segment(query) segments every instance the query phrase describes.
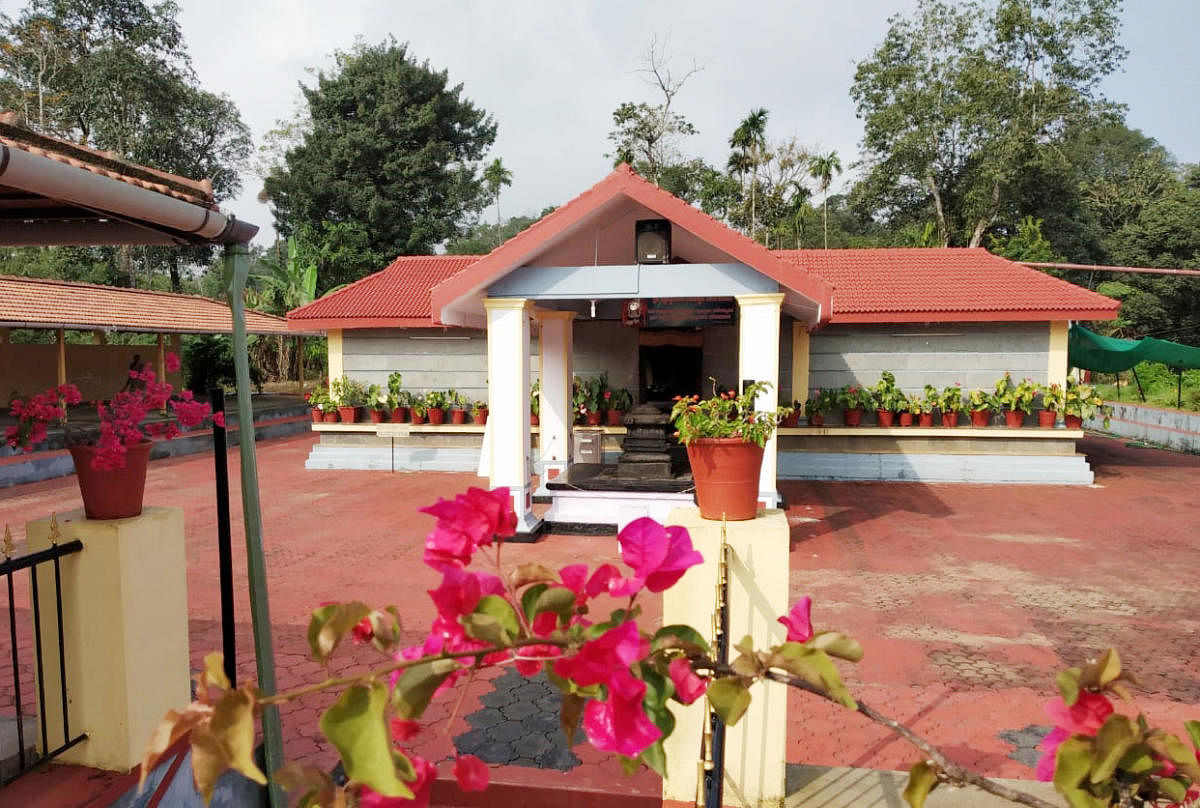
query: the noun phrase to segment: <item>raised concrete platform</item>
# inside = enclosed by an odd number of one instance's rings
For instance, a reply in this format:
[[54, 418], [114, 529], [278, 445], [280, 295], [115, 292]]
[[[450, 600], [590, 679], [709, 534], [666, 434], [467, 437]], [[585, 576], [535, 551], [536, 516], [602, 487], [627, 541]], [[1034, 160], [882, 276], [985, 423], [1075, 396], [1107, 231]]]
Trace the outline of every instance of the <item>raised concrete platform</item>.
[[551, 501], [551, 507], [543, 516], [549, 533], [615, 533], [633, 520], [646, 516], [663, 523], [674, 508], [694, 506], [693, 492], [593, 491], [571, 490], [551, 490], [543, 483], [534, 493], [534, 501]]
[[1084, 455], [941, 454], [782, 452], [778, 453], [778, 479], [787, 480], [954, 482], [985, 483], [1086, 485], [1093, 484], [1094, 475]]

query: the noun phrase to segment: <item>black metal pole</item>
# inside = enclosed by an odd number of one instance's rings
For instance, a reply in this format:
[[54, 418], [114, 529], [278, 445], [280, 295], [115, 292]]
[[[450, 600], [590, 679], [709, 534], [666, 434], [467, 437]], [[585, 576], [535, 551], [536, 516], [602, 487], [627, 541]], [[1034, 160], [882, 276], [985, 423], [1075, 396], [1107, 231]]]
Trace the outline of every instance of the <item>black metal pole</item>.
[[1177, 408], [1182, 410], [1182, 385], [1183, 367], [1180, 367], [1176, 369], [1177, 371]]
[[1132, 368], [1131, 371], [1136, 382], [1140, 398], [1143, 403], [1146, 401], [1144, 391], [1139, 378], [1136, 372], [1136, 368]]
[[[214, 423], [213, 438], [219, 560], [219, 574], [221, 609], [222, 645], [225, 672], [230, 682], [236, 684], [236, 647], [234, 613], [234, 598], [227, 456], [227, 436], [225, 427]], [[225, 412], [224, 390], [218, 387], [209, 391], [213, 412]]]

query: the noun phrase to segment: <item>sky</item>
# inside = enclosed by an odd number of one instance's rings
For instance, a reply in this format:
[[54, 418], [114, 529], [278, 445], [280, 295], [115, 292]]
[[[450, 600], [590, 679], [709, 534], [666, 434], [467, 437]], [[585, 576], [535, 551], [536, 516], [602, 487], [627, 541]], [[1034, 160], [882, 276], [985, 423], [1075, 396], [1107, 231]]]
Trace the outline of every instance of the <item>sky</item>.
[[[910, 10], [916, 3], [873, 0], [732, 2], [728, 0], [603, 0], [420, 0], [181, 0], [181, 24], [200, 82], [211, 91], [227, 93], [239, 107], [258, 144], [278, 119], [289, 117], [299, 101], [298, 82], [312, 80], [311, 68], [329, 68], [333, 51], [352, 47], [357, 37], [374, 44], [391, 35], [463, 86], [465, 96], [493, 115], [500, 128], [491, 156], [500, 156], [515, 178], [501, 197], [502, 215], [532, 214], [575, 196], [607, 174], [612, 109], [625, 100], [658, 102], [636, 70], [652, 36], [667, 44], [675, 71], [699, 65], [674, 104], [700, 131], [683, 145], [686, 151], [723, 165], [729, 133], [753, 106], [770, 110], [769, 138], [797, 137], [802, 144], [837, 150], [848, 169], [841, 182], [852, 180], [862, 131], [849, 92], [856, 61], [866, 59], [885, 34], [889, 15]], [[1200, 3], [1195, 0], [1126, 0], [1122, 42], [1131, 51], [1122, 71], [1104, 82], [1107, 97], [1128, 104], [1128, 123], [1158, 140], [1182, 162], [1200, 162], [1200, 54], [1194, 35], [1200, 28]], [[262, 226], [259, 243], [273, 238], [269, 208], [256, 200], [262, 181], [247, 170], [241, 195], [224, 203], [236, 216]], [[22, 4], [4, 0], [0, 6], [10, 13]]]

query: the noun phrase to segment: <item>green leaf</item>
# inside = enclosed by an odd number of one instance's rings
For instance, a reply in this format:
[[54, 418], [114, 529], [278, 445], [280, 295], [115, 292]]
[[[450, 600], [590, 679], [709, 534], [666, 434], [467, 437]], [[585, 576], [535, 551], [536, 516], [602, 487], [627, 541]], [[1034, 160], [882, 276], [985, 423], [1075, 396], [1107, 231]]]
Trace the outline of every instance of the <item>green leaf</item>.
[[690, 652], [689, 646], [694, 646], [707, 655], [711, 655], [711, 649], [706, 639], [697, 631], [690, 626], [682, 625], [672, 625], [660, 628], [655, 634], [652, 641], [652, 650], [655, 651], [669, 648], [679, 648]]
[[228, 690], [232, 686], [224, 671], [223, 654], [219, 652], [212, 652], [204, 656], [204, 678], [208, 685], [223, 690]]
[[534, 604], [533, 611], [533, 617], [545, 612], [554, 612], [564, 618], [569, 617], [574, 608], [577, 598], [576, 593], [566, 587], [556, 587], [552, 586], [540, 593]]
[[409, 720], [419, 719], [428, 705], [435, 691], [449, 675], [462, 666], [453, 660], [434, 660], [405, 669], [396, 682], [392, 698], [394, 706], [400, 717]]
[[1138, 740], [1136, 727], [1132, 720], [1122, 714], [1112, 714], [1106, 720], [1097, 733], [1093, 742], [1090, 779], [1093, 784], [1101, 783], [1111, 778], [1117, 769], [1118, 764], [1128, 751]]
[[1073, 808], [1101, 808], [1105, 804], [1080, 787], [1081, 783], [1087, 778], [1091, 761], [1091, 744], [1085, 739], [1076, 736], [1067, 739], [1058, 747], [1053, 782], [1055, 787], [1068, 801]]
[[588, 699], [572, 693], [563, 693], [560, 715], [560, 724], [564, 732], [568, 747], [572, 746], [574, 742], [574, 736], [579, 724], [580, 718]]
[[923, 808], [926, 798], [938, 784], [938, 779], [935, 770], [924, 761], [915, 764], [910, 768], [908, 781], [903, 792], [903, 798], [911, 808]]
[[1061, 672], [1056, 677], [1056, 682], [1063, 700], [1067, 706], [1071, 706], [1076, 703], [1080, 690], [1079, 678], [1080, 672], [1080, 668], [1072, 668]]
[[1151, 771], [1157, 765], [1146, 744], [1136, 743], [1126, 752], [1119, 762], [1117, 768], [1122, 771], [1134, 774], [1141, 774]]
[[639, 755], [638, 759], [649, 768], [661, 777], [666, 777], [666, 758], [664, 745], [661, 737], [652, 744]]
[[314, 766], [295, 762], [288, 762], [275, 772], [272, 778], [277, 785], [284, 789], [295, 802], [298, 808], [315, 808], [334, 804], [334, 795], [336, 787], [330, 775]]
[[356, 601], [347, 603], [329, 604], [318, 608], [313, 611], [308, 630], [308, 642], [313, 656], [317, 661], [325, 662], [343, 639], [353, 628], [371, 613], [371, 608], [365, 604]]
[[1115, 648], [1109, 648], [1097, 663], [1098, 673], [1098, 683], [1101, 688], [1105, 687], [1112, 682], [1120, 678], [1122, 672], [1121, 667], [1121, 661], [1118, 653]]
[[713, 709], [727, 726], [734, 726], [745, 712], [751, 701], [749, 689], [734, 678], [725, 678], [712, 681], [707, 690], [707, 697]]
[[768, 666], [781, 668], [815, 686], [827, 694], [830, 699], [850, 709], [857, 709], [857, 704], [845, 686], [836, 666], [825, 652], [796, 642], [787, 642], [778, 647], [775, 652], [767, 661]]
[[384, 713], [388, 698], [387, 687], [378, 681], [367, 685], [352, 685], [320, 718], [320, 729], [337, 749], [349, 780], [366, 785], [383, 796], [413, 799], [413, 791], [399, 778], [393, 760], [390, 733]]
[[549, 588], [549, 584], [540, 583], [528, 588], [521, 596], [521, 602], [522, 610], [527, 620], [532, 623], [534, 616], [534, 608], [541, 594]]
[[1187, 787], [1178, 781], [1172, 778], [1161, 778], [1156, 784], [1160, 792], [1169, 799], [1176, 803], [1182, 804], [1187, 795]]
[[1192, 720], [1184, 721], [1184, 726], [1190, 738], [1193, 745], [1196, 749], [1200, 750], [1200, 721]]
[[480, 599], [473, 613], [460, 619], [469, 636], [496, 645], [510, 646], [513, 638], [520, 635], [521, 627], [517, 614], [510, 603], [503, 597], [496, 595], [487, 595]]
[[860, 643], [846, 635], [835, 631], [818, 632], [805, 644], [809, 647], [821, 650], [831, 656], [857, 663], [862, 659], [864, 652]]

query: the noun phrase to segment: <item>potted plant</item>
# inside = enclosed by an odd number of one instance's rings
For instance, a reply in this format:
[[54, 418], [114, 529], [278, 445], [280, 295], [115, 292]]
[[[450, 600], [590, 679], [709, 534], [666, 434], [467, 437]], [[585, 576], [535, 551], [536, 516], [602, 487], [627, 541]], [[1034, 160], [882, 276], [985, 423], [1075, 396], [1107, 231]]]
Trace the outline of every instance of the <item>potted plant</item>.
[[592, 377], [582, 381], [575, 396], [578, 401], [577, 412], [581, 415], [588, 426], [596, 426], [600, 425], [603, 414], [601, 410], [606, 384], [606, 375]]
[[445, 421], [445, 409], [448, 403], [447, 393], [440, 391], [429, 391], [424, 398], [424, 403], [426, 410], [426, 414], [430, 425], [442, 425]]
[[483, 401], [476, 401], [473, 405], [471, 411], [473, 422], [479, 425], [485, 425], [487, 421], [489, 410], [487, 402]]
[[865, 409], [874, 407], [874, 399], [869, 389], [854, 385], [841, 388], [838, 395], [838, 402], [844, 409], [843, 415], [844, 425], [850, 427], [860, 426], [862, 415]]
[[387, 382], [387, 404], [391, 411], [391, 420], [394, 424], [407, 422], [409, 416], [408, 409], [411, 405], [412, 395], [402, 389], [402, 373], [395, 371], [389, 374]]
[[1065, 426], [1070, 429], [1081, 429], [1085, 419], [1090, 419], [1101, 413], [1104, 417], [1103, 424], [1106, 429], [1110, 422], [1110, 409], [1092, 386], [1079, 384], [1074, 378], [1068, 378], [1062, 408]]
[[605, 393], [608, 397], [607, 422], [608, 426], [618, 426], [622, 424], [624, 415], [632, 406], [633, 400], [631, 392], [626, 387]]
[[415, 425], [420, 425], [425, 424], [428, 411], [425, 397], [414, 396], [410, 405], [409, 410], [411, 423]]
[[1062, 386], [1055, 382], [1045, 386], [1039, 386], [1041, 394], [1043, 408], [1038, 410], [1038, 424], [1040, 428], [1053, 428], [1056, 423], [1058, 414], [1063, 408], [1065, 392]]
[[914, 394], [906, 397], [904, 410], [899, 415], [899, 422], [900, 426], [905, 427], [913, 426], [916, 422], [925, 404], [925, 400], [923, 396], [919, 394]]
[[387, 397], [379, 385], [373, 384], [367, 388], [367, 397], [369, 409], [369, 414], [371, 422], [375, 424], [382, 423], [388, 419], [390, 412], [388, 405]]
[[903, 407], [906, 400], [904, 394], [896, 387], [894, 374], [889, 371], [884, 371], [881, 375], [881, 379], [871, 390], [876, 406], [877, 426], [882, 427], [891, 427], [894, 423], [895, 413]]
[[805, 402], [798, 400], [793, 400], [790, 405], [791, 412], [780, 422], [779, 427], [793, 428], [798, 427]]
[[362, 384], [344, 375], [332, 382], [330, 394], [332, 399], [336, 402], [338, 413], [343, 423], [354, 423], [358, 421], [361, 415], [361, 409], [367, 403], [366, 390]]
[[945, 388], [938, 394], [938, 407], [941, 412], [942, 426], [948, 428], [958, 426], [959, 415], [963, 409], [962, 389], [960, 382], [953, 385]]
[[790, 408], [780, 407], [773, 411], [755, 411], [755, 398], [771, 387], [769, 382], [757, 382], [747, 386], [740, 395], [733, 392], [717, 393], [702, 402], [697, 395], [686, 399], [677, 397], [671, 415], [680, 442], [686, 446], [696, 488], [696, 495], [702, 519], [738, 521], [753, 519], [757, 515], [759, 477], [763, 455], [763, 447], [781, 420], [790, 412]]
[[999, 404], [1004, 408], [1006, 424], [1009, 428], [1021, 428], [1026, 415], [1033, 411], [1033, 402], [1037, 395], [1037, 385], [1029, 379], [1025, 379], [1018, 384], [1014, 384], [1010, 373], [1006, 373], [1004, 377], [996, 382], [996, 393]]
[[970, 418], [972, 426], [978, 428], [983, 428], [989, 425], [992, 411], [1000, 409], [997, 396], [991, 392], [981, 389], [976, 389], [969, 393], [966, 405]]
[[837, 405], [840, 391], [818, 388], [813, 390], [809, 398], [804, 405], [804, 411], [810, 426], [819, 427], [824, 425], [825, 416]]
[[530, 389], [530, 422], [531, 426], [535, 426], [539, 425], [540, 406], [540, 380], [536, 380], [532, 385]]
[[306, 400], [311, 408], [312, 419], [313, 423], [320, 423], [323, 421], [325, 409], [330, 406], [330, 401], [328, 393], [323, 387], [319, 387], [306, 394]]
[[[5, 441], [12, 448], [28, 451], [47, 438], [49, 425], [62, 425], [66, 434], [67, 445], [74, 462], [86, 516], [90, 519], [116, 519], [136, 516], [141, 513], [148, 461], [153, 438], [173, 438], [181, 433], [181, 429], [202, 426], [209, 418], [214, 425], [224, 426], [224, 412], [213, 414], [208, 403], [195, 400], [191, 391], [186, 390], [173, 398], [173, 387], [165, 381], [160, 382], [152, 368], [129, 371], [129, 377], [138, 383], [116, 394], [110, 402], [97, 404], [99, 431], [74, 429], [67, 422], [68, 408], [82, 402], [76, 385], [64, 384], [26, 399], [16, 398], [11, 401], [9, 413], [17, 422], [5, 429]], [[166, 354], [165, 367], [169, 373], [179, 369], [179, 359], [174, 353]], [[166, 410], [166, 418], [150, 420], [151, 416]]]
[[917, 414], [917, 425], [921, 427], [933, 427], [933, 410], [937, 406], [939, 399], [939, 391], [932, 384], [926, 384], [921, 395], [919, 412]]

